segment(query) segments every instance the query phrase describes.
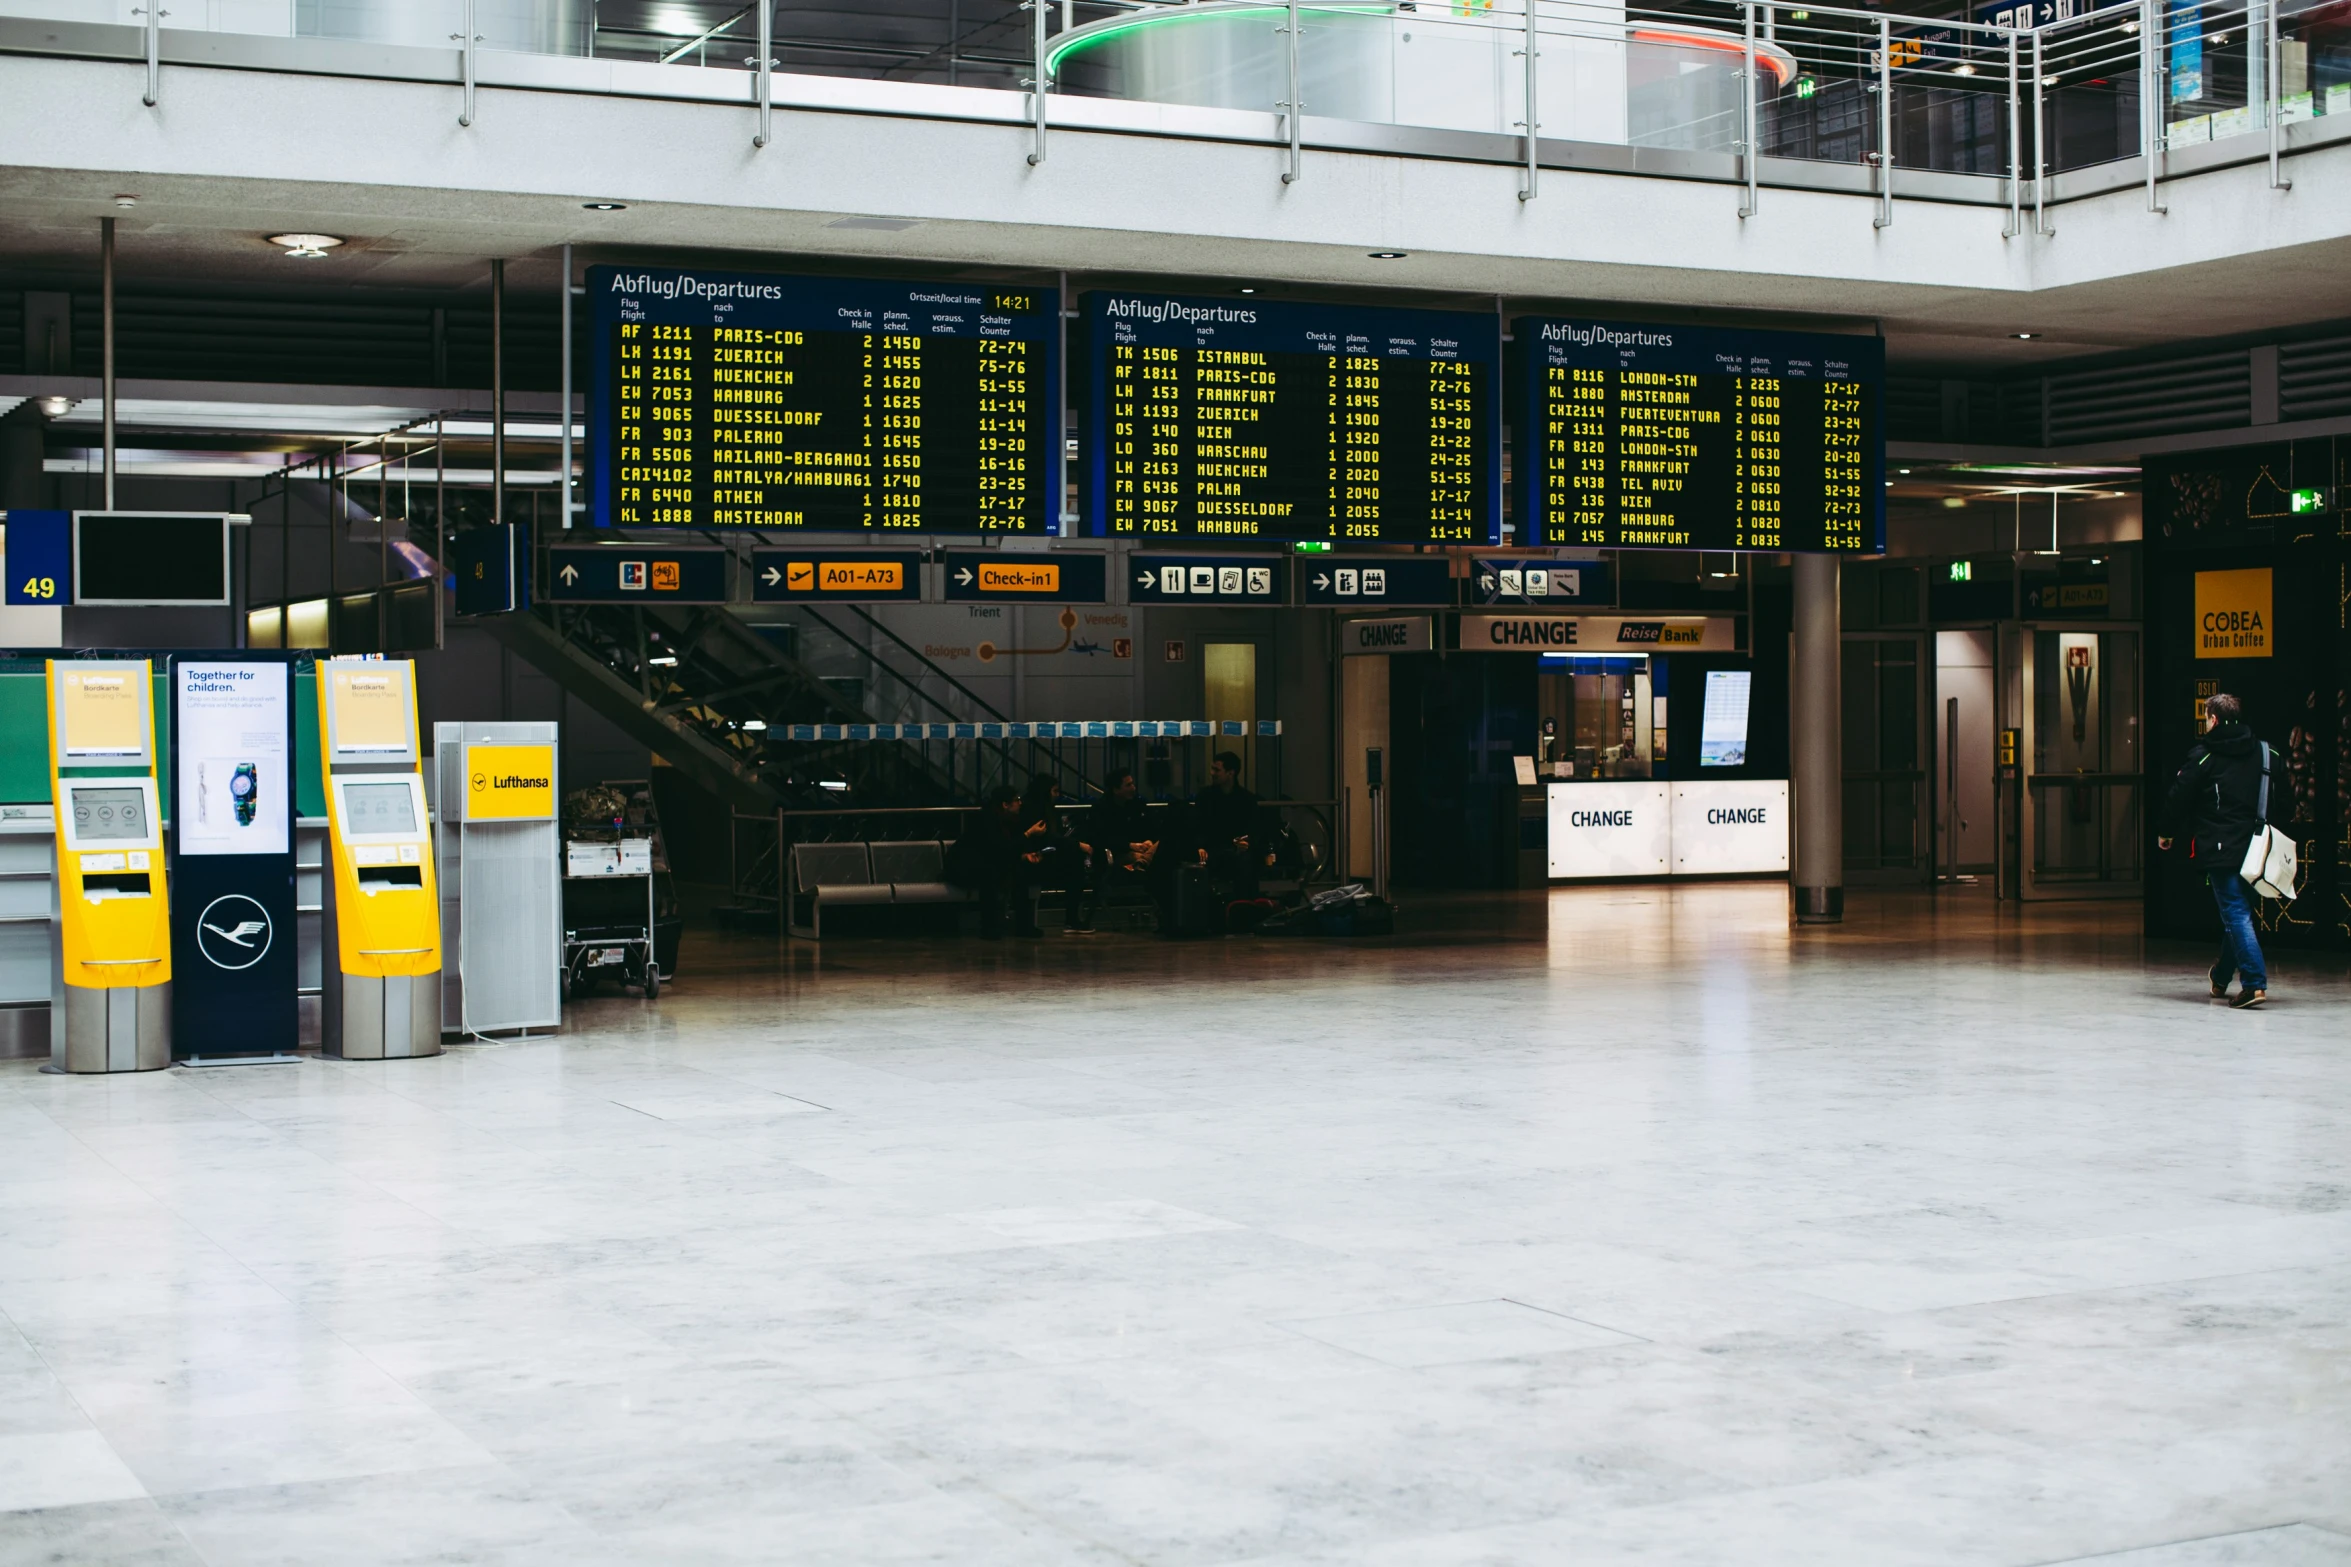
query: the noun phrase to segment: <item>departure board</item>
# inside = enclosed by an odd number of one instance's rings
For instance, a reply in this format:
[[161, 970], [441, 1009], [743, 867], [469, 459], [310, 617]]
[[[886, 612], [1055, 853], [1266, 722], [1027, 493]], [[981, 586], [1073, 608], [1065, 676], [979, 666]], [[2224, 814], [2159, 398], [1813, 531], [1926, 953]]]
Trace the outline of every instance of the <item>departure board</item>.
[[1487, 544], [1500, 541], [1500, 326], [1493, 316], [1099, 292], [1086, 301], [1090, 368], [1088, 527], [1097, 534], [1138, 537]]
[[1056, 533], [1058, 299], [1054, 292], [993, 285], [768, 276], [669, 269], [596, 267], [588, 272], [594, 334], [591, 413], [594, 522], [603, 527], [746, 527], [853, 532]]
[[1523, 394], [1516, 478], [1528, 542], [1575, 546], [1873, 552], [1882, 548], [1884, 526], [1883, 347], [1879, 338], [1550, 319], [1519, 319], [1513, 323]]

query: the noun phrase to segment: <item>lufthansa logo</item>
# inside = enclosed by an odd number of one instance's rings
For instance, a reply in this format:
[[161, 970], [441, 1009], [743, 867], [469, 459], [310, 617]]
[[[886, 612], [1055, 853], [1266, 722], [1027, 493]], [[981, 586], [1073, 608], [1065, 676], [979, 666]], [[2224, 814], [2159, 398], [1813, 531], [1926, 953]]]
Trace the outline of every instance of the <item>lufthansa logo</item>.
[[267, 911], [255, 900], [242, 894], [227, 894], [214, 899], [203, 911], [198, 920], [197, 942], [202, 955], [216, 967], [231, 971], [246, 969], [259, 962], [270, 949], [275, 930]]

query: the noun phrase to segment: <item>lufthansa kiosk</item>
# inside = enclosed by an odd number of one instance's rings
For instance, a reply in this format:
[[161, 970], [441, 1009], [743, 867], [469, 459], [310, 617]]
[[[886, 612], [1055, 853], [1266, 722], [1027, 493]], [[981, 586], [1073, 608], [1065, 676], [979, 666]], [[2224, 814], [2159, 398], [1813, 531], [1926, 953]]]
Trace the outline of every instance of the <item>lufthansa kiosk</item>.
[[440, 1052], [441, 933], [433, 849], [421, 770], [412, 662], [337, 658], [318, 665], [321, 740], [328, 809], [329, 864], [325, 875], [323, 1009], [325, 1050], [348, 1060], [433, 1056]]
[[152, 675], [148, 661], [74, 661], [48, 663], [52, 796], [56, 826], [57, 967], [53, 970], [52, 1067], [72, 1074], [156, 1070], [171, 1064], [171, 934], [158, 803]]

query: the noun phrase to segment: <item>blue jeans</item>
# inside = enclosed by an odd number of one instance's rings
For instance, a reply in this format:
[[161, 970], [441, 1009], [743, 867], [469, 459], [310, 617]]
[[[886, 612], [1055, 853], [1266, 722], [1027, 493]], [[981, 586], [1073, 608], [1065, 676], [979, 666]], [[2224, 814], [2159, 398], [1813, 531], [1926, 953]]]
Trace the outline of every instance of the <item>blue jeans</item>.
[[2217, 870], [2208, 873], [2207, 879], [2219, 912], [2222, 930], [2222, 948], [2210, 974], [2215, 987], [2225, 987], [2232, 976], [2241, 977], [2243, 989], [2266, 990], [2266, 971], [2252, 916], [2250, 889], [2235, 871]]

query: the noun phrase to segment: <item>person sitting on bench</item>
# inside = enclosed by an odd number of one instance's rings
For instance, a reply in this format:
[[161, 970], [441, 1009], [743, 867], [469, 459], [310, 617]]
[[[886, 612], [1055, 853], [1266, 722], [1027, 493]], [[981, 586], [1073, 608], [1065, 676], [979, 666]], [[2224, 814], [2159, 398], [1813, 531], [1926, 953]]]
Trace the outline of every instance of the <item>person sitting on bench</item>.
[[1002, 939], [1008, 902], [1017, 918], [1016, 934], [1029, 938], [1043, 934], [1035, 922], [1032, 894], [1041, 864], [1041, 852], [1029, 849], [1022, 832], [1022, 802], [1020, 794], [1007, 784], [991, 789], [977, 817], [947, 855], [947, 880], [976, 894], [980, 909], [980, 934], [986, 939]]
[[1092, 929], [1092, 912], [1099, 907], [1102, 890], [1123, 886], [1146, 887], [1155, 903], [1165, 903], [1161, 891], [1166, 878], [1159, 856], [1164, 830], [1152, 824], [1140, 799], [1134, 770], [1120, 767], [1107, 776], [1103, 798], [1092, 806], [1086, 825], [1086, 836], [1092, 840], [1091, 854], [1094, 895], [1080, 929]]
[[1272, 862], [1271, 844], [1260, 799], [1241, 784], [1242, 760], [1236, 752], [1224, 751], [1212, 758], [1208, 787], [1193, 801], [1193, 827], [1197, 842], [1197, 863], [1207, 866], [1219, 882], [1227, 886], [1233, 899], [1256, 898], [1261, 876]]
[[1020, 804], [1020, 829], [1026, 860], [1035, 867], [1031, 884], [1039, 886], [1058, 886], [1063, 890], [1065, 929], [1077, 932], [1088, 928], [1082, 915], [1092, 884], [1092, 846], [1080, 840], [1068, 816], [1059, 809], [1061, 794], [1057, 781], [1042, 775], [1033, 778]]

